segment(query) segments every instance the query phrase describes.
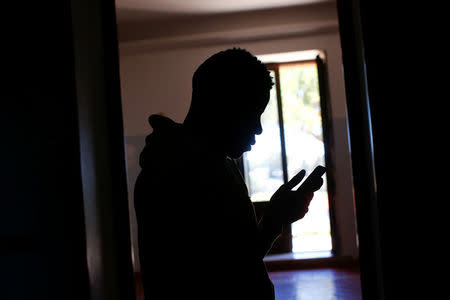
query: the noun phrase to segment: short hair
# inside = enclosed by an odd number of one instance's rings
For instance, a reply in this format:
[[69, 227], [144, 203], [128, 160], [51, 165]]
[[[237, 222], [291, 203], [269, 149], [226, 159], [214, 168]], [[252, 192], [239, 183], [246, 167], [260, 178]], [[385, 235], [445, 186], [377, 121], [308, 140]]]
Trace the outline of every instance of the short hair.
[[216, 53], [203, 62], [194, 73], [192, 82], [193, 96], [193, 100], [199, 98], [203, 100], [210, 96], [220, 96], [225, 94], [230, 90], [241, 89], [242, 91], [252, 87], [256, 91], [266, 92], [270, 90], [274, 84], [270, 73], [265, 65], [247, 50], [240, 48], [232, 48]]

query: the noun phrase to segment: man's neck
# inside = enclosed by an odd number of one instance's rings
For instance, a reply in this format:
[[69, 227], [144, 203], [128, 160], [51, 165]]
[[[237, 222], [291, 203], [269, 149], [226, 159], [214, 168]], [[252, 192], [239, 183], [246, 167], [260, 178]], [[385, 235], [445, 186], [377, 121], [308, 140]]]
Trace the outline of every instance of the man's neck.
[[219, 155], [225, 157], [225, 153], [219, 145], [217, 138], [219, 133], [213, 131], [210, 126], [205, 125], [205, 123], [201, 122], [197, 122], [190, 118], [186, 118], [182, 125], [188, 137], [196, 146], [200, 148], [204, 151], [215, 155]]

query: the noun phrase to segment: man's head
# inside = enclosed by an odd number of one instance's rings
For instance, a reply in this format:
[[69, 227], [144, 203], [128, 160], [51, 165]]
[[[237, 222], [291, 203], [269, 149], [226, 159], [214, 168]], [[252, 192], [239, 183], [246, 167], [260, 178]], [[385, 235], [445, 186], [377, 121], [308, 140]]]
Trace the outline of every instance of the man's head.
[[260, 117], [268, 103], [273, 82], [265, 65], [246, 50], [233, 48], [215, 54], [207, 59], [194, 73], [192, 85], [193, 89], [191, 106], [187, 119], [191, 122], [203, 127], [203, 133], [207, 133], [209, 141], [230, 157], [239, 157], [244, 152], [250, 150], [250, 144], [254, 143], [254, 136], [262, 132]]

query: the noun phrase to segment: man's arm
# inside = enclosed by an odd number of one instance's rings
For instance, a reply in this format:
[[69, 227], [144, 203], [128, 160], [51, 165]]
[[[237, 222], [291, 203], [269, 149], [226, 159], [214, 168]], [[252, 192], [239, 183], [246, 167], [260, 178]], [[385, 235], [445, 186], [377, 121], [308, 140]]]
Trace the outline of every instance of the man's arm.
[[273, 244], [283, 230], [283, 226], [274, 222], [271, 218], [267, 216], [263, 216], [260, 220], [258, 224], [258, 235], [257, 239], [258, 243], [257, 254], [260, 259], [264, 258], [267, 253], [271, 248]]

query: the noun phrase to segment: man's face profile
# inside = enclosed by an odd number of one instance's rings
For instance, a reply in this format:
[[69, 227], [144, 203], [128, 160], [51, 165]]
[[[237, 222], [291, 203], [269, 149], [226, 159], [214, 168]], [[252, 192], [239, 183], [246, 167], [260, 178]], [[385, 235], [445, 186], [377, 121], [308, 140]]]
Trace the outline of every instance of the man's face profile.
[[256, 92], [253, 90], [249, 91], [242, 93], [243, 97], [237, 97], [233, 111], [229, 112], [229, 117], [226, 123], [227, 127], [223, 129], [224, 133], [225, 151], [227, 155], [233, 158], [238, 158], [245, 152], [251, 150], [251, 146], [255, 144], [255, 136], [262, 133], [261, 116], [267, 106], [269, 99], [269, 92], [267, 91], [263, 93], [260, 91]]

